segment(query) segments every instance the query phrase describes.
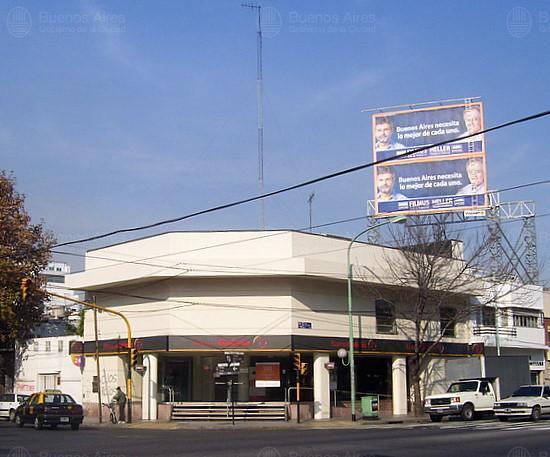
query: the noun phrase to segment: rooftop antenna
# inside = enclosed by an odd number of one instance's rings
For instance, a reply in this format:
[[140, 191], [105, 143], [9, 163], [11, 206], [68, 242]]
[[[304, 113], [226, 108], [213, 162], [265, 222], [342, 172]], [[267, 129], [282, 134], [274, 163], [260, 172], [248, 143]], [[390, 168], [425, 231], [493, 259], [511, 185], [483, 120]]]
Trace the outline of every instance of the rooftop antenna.
[[[258, 146], [257, 144], [258, 158], [258, 177], [259, 191], [260, 195], [264, 195], [264, 177], [263, 154], [263, 132], [264, 128], [263, 109], [263, 74], [262, 51], [261, 7], [261, 5], [250, 3], [242, 3], [242, 7], [251, 9], [257, 12], [257, 136]], [[265, 229], [265, 210], [264, 199], [260, 199], [260, 224], [262, 229]]]
[[310, 234], [312, 231], [312, 203], [315, 196], [315, 192], [312, 192], [309, 197], [308, 199], [309, 211], [309, 228]]

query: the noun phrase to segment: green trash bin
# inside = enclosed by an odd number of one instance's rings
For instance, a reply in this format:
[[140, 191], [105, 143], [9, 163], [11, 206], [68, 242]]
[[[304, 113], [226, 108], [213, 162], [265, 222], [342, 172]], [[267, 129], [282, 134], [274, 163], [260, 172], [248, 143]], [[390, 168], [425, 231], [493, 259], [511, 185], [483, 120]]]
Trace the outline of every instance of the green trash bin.
[[379, 395], [370, 395], [361, 397], [361, 401], [362, 417], [368, 419], [378, 419], [379, 415]]

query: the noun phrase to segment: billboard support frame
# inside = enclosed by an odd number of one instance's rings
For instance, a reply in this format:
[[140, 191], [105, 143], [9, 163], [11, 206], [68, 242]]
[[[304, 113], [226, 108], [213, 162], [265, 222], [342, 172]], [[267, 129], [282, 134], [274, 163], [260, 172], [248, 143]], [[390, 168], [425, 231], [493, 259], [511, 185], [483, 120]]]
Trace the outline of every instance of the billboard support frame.
[[445, 99], [433, 101], [413, 103], [414, 104], [406, 104], [389, 106], [385, 107], [371, 108], [366, 108], [361, 110], [362, 113], [373, 112], [377, 112], [382, 113], [398, 108], [404, 108], [415, 109], [416, 107], [438, 105], [443, 106], [443, 104], [462, 101], [465, 104], [471, 103], [474, 101], [481, 101], [481, 96], [476, 96], [474, 97], [470, 97], [451, 99]]

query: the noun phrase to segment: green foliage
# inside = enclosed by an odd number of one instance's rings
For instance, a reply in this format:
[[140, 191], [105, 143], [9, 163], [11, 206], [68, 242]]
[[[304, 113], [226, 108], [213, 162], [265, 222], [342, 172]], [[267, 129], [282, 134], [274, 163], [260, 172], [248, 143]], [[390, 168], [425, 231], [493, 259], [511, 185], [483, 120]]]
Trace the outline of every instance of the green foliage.
[[[1, 171], [0, 176], [0, 344], [4, 345], [24, 340], [35, 324], [39, 322], [43, 311], [43, 305], [47, 298], [41, 288], [43, 281], [40, 277], [40, 272], [46, 267], [51, 255], [50, 251], [55, 242], [51, 233], [45, 231], [43, 224], [32, 224], [30, 217], [24, 207], [24, 196], [15, 190], [15, 179], [11, 174]], [[22, 278], [31, 278], [33, 285], [29, 290], [26, 300], [22, 299], [20, 287]]]

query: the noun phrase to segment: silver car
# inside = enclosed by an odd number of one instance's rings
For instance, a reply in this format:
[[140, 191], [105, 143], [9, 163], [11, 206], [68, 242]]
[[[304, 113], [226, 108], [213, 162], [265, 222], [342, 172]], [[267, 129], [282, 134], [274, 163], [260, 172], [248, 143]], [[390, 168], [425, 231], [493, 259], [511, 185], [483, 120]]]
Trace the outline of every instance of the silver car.
[[529, 418], [534, 421], [538, 421], [543, 414], [550, 414], [550, 386], [533, 385], [522, 386], [509, 397], [503, 399], [495, 403], [494, 408], [495, 415], [500, 421], [505, 421], [513, 417], [522, 417]]

